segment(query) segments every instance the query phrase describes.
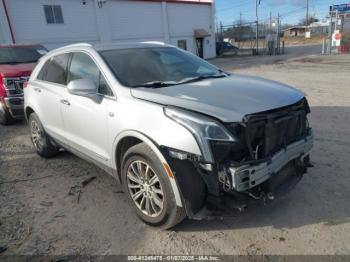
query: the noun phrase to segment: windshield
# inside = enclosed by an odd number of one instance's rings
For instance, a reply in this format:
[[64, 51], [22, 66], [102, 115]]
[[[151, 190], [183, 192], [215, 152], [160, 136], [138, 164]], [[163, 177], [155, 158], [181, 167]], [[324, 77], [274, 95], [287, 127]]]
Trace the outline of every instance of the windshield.
[[32, 46], [30, 47], [0, 47], [0, 64], [9, 64], [26, 63], [37, 62], [40, 57], [44, 54], [46, 53], [46, 51], [43, 47], [39, 46], [34, 47]]
[[186, 79], [191, 80], [196, 79], [200, 80], [206, 77], [213, 77], [222, 75], [222, 72], [205, 61], [187, 52], [171, 47], [155, 47], [153, 48], [141, 48], [119, 49], [99, 51], [100, 53], [116, 76], [123, 85], [131, 87], [146, 86], [152, 83], [156, 83], [161, 86], [159, 83], [163, 83], [163, 86], [185, 82]]

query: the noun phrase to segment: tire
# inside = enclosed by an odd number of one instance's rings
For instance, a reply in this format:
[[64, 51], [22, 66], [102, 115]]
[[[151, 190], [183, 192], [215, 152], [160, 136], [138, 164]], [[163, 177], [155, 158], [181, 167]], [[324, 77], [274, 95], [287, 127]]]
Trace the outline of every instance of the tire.
[[39, 155], [45, 158], [49, 158], [53, 157], [58, 154], [58, 149], [52, 142], [49, 136], [45, 131], [41, 122], [38, 117], [35, 113], [31, 113], [29, 117], [29, 124], [31, 135], [31, 139], [36, 150]]
[[0, 124], [3, 125], [9, 125], [13, 123], [14, 121], [14, 120], [11, 116], [9, 112], [0, 105]]
[[[122, 180], [124, 192], [126, 193], [130, 203], [139, 218], [149, 225], [163, 229], [169, 229], [182, 221], [186, 216], [185, 208], [181, 208], [176, 205], [175, 198], [168, 176], [162, 164], [154, 152], [144, 143], [140, 143], [130, 148], [124, 155], [122, 163]], [[148, 203], [149, 210], [147, 208], [147, 201]], [[135, 201], [132, 199], [134, 195]]]

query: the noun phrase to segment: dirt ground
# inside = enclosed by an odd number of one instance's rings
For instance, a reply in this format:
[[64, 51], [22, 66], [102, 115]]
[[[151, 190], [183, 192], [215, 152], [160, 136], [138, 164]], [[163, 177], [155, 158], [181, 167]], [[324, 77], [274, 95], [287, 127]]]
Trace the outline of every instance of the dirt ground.
[[[209, 221], [192, 221], [186, 220], [171, 231], [159, 231], [146, 225], [136, 218], [115, 181], [101, 170], [67, 152], [61, 152], [58, 157], [48, 160], [43, 159], [36, 155], [29, 138], [27, 126], [23, 123], [0, 128], [0, 246], [8, 249], [2, 254], [53, 254], [57, 255], [78, 254], [236, 254], [244, 255], [277, 254], [350, 254], [350, 98], [350, 56], [311, 56], [286, 60], [282, 57], [277, 61], [265, 63], [260, 57], [239, 69], [239, 60], [228, 58], [210, 61], [228, 70], [243, 74], [256, 75], [290, 84], [304, 91], [307, 95], [312, 111], [310, 121], [316, 136], [315, 144], [312, 154], [312, 161], [315, 167], [310, 169], [298, 186], [287, 196], [271, 205], [253, 207], [242, 213], [234, 211], [229, 212], [223, 217]], [[94, 176], [97, 178], [83, 187], [82, 182]], [[22, 180], [14, 184], [13, 180]]]

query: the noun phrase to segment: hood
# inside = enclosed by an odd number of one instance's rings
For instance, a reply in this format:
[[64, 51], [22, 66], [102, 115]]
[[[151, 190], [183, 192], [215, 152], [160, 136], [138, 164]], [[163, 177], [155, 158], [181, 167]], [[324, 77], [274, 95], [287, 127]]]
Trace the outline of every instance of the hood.
[[12, 77], [25, 76], [29, 76], [35, 67], [36, 65], [36, 63], [22, 63], [20, 64], [9, 65], [7, 64], [0, 64], [0, 75], [2, 75], [4, 77]]
[[150, 88], [131, 88], [131, 95], [137, 98], [165, 105], [174, 106], [179, 107], [209, 115], [219, 119], [224, 122], [241, 122], [245, 115], [262, 112], [294, 104], [299, 101], [304, 97], [303, 93], [289, 86], [277, 82], [256, 77], [251, 77], [234, 74], [228, 77], [216, 79], [209, 79], [197, 82], [166, 87], [154, 89]]

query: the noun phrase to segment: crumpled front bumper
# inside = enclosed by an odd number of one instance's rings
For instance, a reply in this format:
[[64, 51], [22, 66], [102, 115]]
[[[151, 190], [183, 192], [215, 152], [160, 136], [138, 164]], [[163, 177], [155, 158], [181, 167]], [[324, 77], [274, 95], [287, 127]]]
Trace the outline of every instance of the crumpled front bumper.
[[309, 155], [309, 153], [313, 146], [314, 137], [311, 129], [309, 135], [304, 139], [293, 143], [289, 145], [284, 149], [281, 150], [274, 155], [268, 160], [264, 162], [254, 165], [245, 165], [237, 167], [232, 166], [228, 168], [230, 174], [232, 178], [232, 190], [239, 192], [243, 192], [248, 190], [261, 184], [271, 178], [275, 174], [276, 174], [286, 165], [293, 160], [298, 159], [302, 160]]

